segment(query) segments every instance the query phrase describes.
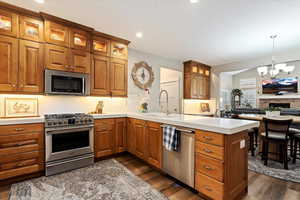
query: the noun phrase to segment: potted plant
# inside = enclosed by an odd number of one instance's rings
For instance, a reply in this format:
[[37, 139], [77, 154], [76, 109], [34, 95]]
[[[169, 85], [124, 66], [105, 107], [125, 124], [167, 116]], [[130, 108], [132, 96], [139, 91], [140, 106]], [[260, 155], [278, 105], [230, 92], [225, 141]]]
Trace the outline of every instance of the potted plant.
[[277, 107], [270, 107], [265, 110], [266, 112], [266, 116], [269, 117], [279, 117], [280, 115], [280, 113], [281, 109]]

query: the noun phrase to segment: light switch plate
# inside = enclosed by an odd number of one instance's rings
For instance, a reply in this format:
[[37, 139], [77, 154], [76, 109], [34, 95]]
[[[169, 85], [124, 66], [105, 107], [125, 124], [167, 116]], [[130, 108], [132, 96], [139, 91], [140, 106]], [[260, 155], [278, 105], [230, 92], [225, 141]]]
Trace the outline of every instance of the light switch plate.
[[246, 148], [245, 147], [245, 140], [241, 140], [240, 143], [240, 149]]

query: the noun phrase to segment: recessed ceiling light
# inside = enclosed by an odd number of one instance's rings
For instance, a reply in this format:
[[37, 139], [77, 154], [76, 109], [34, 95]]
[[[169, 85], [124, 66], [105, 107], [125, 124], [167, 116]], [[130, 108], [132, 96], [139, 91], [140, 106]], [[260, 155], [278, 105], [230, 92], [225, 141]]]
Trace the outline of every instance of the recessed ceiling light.
[[45, 1], [46, 0], [34, 0], [38, 3], [43, 4]]
[[195, 4], [193, 3], [198, 3], [200, 1], [198, 0], [190, 0], [190, 3]]
[[137, 32], [136, 35], [136, 37], [141, 38], [143, 37], [143, 33], [141, 32]]

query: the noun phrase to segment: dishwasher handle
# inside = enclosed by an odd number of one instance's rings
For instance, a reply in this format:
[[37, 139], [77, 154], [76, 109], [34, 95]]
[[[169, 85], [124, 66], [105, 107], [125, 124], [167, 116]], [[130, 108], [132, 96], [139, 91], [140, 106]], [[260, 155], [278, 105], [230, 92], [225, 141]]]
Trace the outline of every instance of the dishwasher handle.
[[[179, 127], [181, 128], [174, 126], [176, 129], [177, 130], [181, 132], [186, 133], [194, 134], [195, 132], [195, 130], [191, 129], [183, 128]], [[173, 126], [171, 125], [164, 124], [160, 126], [163, 128], [169, 126]]]

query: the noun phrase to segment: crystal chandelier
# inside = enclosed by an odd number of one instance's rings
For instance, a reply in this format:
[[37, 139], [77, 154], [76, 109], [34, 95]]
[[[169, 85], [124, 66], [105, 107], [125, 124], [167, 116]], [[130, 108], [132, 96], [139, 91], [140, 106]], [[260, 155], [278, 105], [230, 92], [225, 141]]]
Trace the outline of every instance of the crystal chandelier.
[[289, 66], [285, 63], [275, 64], [275, 58], [274, 54], [275, 44], [275, 40], [277, 36], [278, 35], [273, 35], [269, 37], [273, 40], [272, 57], [272, 63], [270, 67], [266, 66], [258, 67], [257, 70], [258, 74], [262, 77], [264, 77], [268, 74], [272, 79], [276, 78], [276, 76], [280, 73], [285, 73], [290, 74], [293, 70], [294, 72], [295, 66]]

